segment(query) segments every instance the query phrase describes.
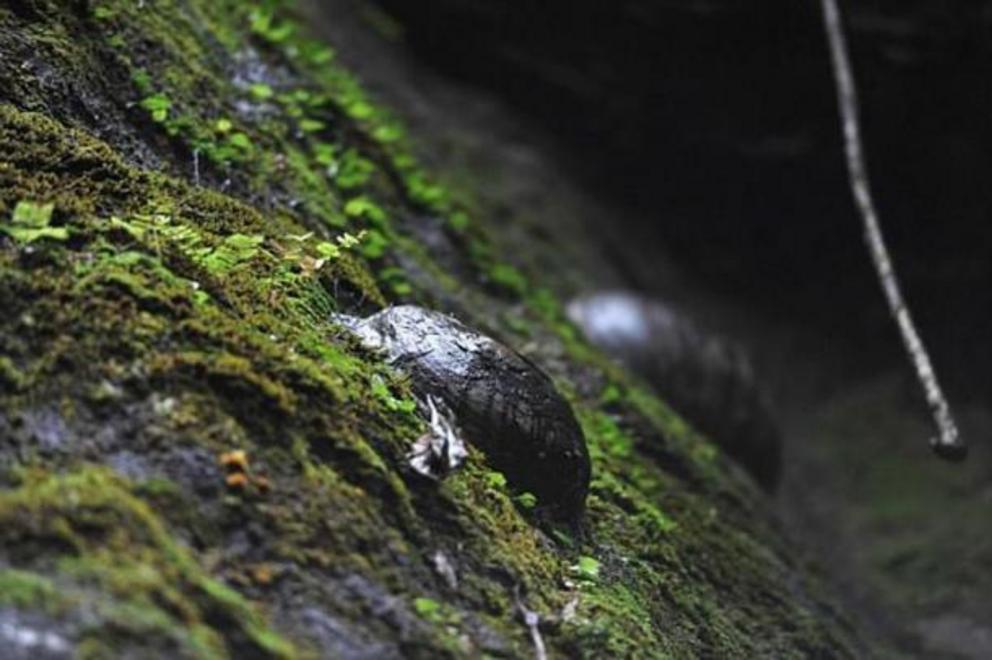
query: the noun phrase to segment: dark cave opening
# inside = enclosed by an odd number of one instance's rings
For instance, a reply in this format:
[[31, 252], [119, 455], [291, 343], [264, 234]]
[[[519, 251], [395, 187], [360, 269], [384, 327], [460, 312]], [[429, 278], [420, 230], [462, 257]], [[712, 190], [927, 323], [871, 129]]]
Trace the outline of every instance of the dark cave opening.
[[[861, 368], [883, 367], [903, 357], [863, 243], [844, 171], [834, 93], [817, 3], [775, 2], [755, 4], [713, 0], [512, 3], [501, 1], [411, 3], [379, 0], [404, 27], [407, 44], [431, 66], [464, 83], [486, 88], [544, 126], [557, 140], [563, 166], [616, 207], [631, 210], [619, 218], [647, 249], [661, 245], [708, 288], [746, 303], [769, 316], [802, 324], [845, 343]], [[849, 7], [848, 24], [871, 174], [883, 225], [908, 298], [941, 373], [956, 396], [985, 398], [992, 390], [983, 374], [992, 361], [992, 197], [985, 182], [992, 179], [992, 5], [987, 2], [877, 1]]]

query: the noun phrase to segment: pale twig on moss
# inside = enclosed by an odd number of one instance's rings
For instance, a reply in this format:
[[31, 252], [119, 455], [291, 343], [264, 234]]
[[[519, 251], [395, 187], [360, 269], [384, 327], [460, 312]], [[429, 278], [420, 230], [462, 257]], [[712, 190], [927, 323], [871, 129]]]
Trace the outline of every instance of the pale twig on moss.
[[838, 100], [849, 179], [855, 203], [864, 224], [865, 238], [891, 312], [898, 326], [936, 424], [938, 433], [931, 441], [934, 451], [943, 458], [962, 459], [966, 454], [966, 447], [961, 439], [947, 401], [942, 392], [928, 354], [916, 329], [902, 294], [894, 268], [884, 240], [871, 192], [860, 132], [857, 92], [850, 63], [837, 0], [821, 0], [822, 7]]
[[520, 594], [519, 584], [515, 590], [515, 597], [516, 605], [525, 625], [529, 631], [532, 643], [534, 647], [534, 654], [535, 660], [547, 660], [547, 652], [544, 640], [540, 630], [540, 615], [536, 612], [529, 609], [524, 603]]

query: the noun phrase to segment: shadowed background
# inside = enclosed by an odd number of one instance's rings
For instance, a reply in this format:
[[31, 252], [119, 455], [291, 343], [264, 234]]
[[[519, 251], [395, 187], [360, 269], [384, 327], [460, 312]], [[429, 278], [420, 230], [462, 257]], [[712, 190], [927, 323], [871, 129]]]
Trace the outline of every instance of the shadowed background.
[[[710, 288], [757, 306], [765, 313], [811, 325], [863, 347], [855, 362], [874, 369], [903, 358], [865, 251], [845, 178], [830, 74], [817, 2], [770, 1], [757, 4], [714, 0], [516, 3], [497, 0], [408, 2], [383, 0], [378, 3], [402, 25], [404, 41], [420, 58], [458, 81], [494, 92], [557, 137], [561, 166], [628, 212], [612, 218], [632, 238], [626, 246], [663, 247]], [[852, 54], [860, 89], [869, 164], [884, 227], [909, 299], [941, 374], [957, 397], [988, 397], [992, 318], [992, 237], [989, 148], [992, 143], [992, 11], [988, 2], [878, 1], [847, 6]], [[631, 285], [651, 289], [642, 273], [630, 272]]]

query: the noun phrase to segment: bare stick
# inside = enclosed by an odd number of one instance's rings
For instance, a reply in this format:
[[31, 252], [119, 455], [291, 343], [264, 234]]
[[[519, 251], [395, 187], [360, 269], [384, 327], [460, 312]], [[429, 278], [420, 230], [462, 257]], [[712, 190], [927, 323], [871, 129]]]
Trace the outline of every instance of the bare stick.
[[529, 609], [523, 602], [520, 596], [519, 584], [515, 590], [515, 598], [517, 607], [530, 634], [535, 654], [535, 660], [547, 660], [548, 657], [544, 641], [539, 628], [540, 620], [540, 616], [535, 612]]
[[967, 455], [967, 448], [961, 439], [947, 401], [942, 392], [927, 352], [917, 332], [901, 292], [895, 271], [885, 243], [871, 193], [858, 120], [858, 99], [840, 16], [837, 0], [821, 0], [825, 27], [829, 45], [843, 133], [849, 179], [854, 199], [864, 225], [865, 238], [891, 312], [899, 328], [907, 351], [916, 371], [937, 428], [937, 435], [931, 439], [931, 446], [940, 457], [960, 461]]

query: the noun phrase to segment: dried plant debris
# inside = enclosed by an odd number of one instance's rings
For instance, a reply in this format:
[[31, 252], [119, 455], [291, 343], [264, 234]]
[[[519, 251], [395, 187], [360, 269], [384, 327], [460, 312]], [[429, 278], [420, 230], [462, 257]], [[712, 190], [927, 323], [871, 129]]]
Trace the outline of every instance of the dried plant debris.
[[534, 654], [535, 660], [546, 660], [548, 656], [542, 634], [540, 630], [541, 618], [538, 613], [528, 608], [520, 596], [519, 591], [515, 598], [515, 603], [523, 621], [529, 632], [534, 650]]
[[465, 444], [456, 429], [454, 416], [443, 401], [437, 401], [429, 394], [424, 405], [429, 413], [429, 425], [427, 431], [418, 438], [408, 456], [410, 466], [421, 475], [434, 480], [441, 480], [462, 465], [468, 455]]
[[458, 588], [458, 577], [454, 565], [445, 552], [441, 550], [437, 550], [432, 554], [431, 559], [435, 572], [442, 578], [449, 588], [456, 591]]

